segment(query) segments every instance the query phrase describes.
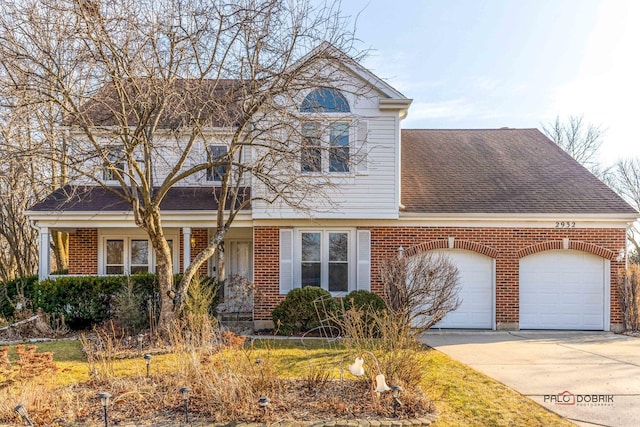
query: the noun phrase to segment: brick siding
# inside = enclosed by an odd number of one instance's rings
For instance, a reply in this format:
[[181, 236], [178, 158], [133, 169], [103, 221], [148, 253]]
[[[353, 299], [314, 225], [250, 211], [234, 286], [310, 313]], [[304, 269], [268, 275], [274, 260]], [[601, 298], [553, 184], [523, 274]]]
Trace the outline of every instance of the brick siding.
[[69, 274], [82, 275], [94, 275], [98, 273], [98, 229], [78, 229], [73, 233], [69, 233], [69, 261], [68, 266]]
[[[407, 255], [427, 250], [449, 248], [449, 238], [453, 238], [454, 248], [470, 250], [495, 258], [496, 262], [496, 322], [506, 324], [519, 323], [519, 259], [527, 255], [546, 250], [563, 249], [567, 238], [568, 248], [592, 253], [610, 260], [611, 280], [610, 284], [611, 308], [611, 325], [622, 324], [622, 314], [616, 286], [618, 274], [624, 269], [624, 261], [615, 260], [619, 250], [626, 245], [625, 229], [548, 229], [524, 228], [520, 229], [504, 228], [413, 227], [363, 227], [371, 231], [371, 290], [378, 293], [382, 292], [382, 284], [377, 273], [383, 260], [396, 255], [401, 245]], [[284, 297], [279, 294], [279, 227], [255, 227], [254, 232], [254, 251], [256, 295], [254, 316], [256, 320], [270, 320], [271, 311]]]
[[[191, 239], [195, 241], [191, 248], [190, 257], [190, 261], [193, 261], [200, 251], [206, 248], [208, 241], [208, 229], [204, 228], [193, 228], [191, 231]], [[184, 236], [181, 228], [180, 230], [179, 237], [179, 271], [184, 273]], [[201, 276], [208, 276], [208, 265], [206, 261], [198, 270], [198, 274]]]

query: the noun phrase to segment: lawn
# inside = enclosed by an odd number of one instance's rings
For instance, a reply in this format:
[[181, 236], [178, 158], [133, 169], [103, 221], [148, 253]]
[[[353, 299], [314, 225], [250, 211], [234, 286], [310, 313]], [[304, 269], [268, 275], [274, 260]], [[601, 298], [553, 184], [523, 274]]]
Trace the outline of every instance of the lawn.
[[[418, 352], [419, 368], [422, 378], [421, 387], [427, 396], [435, 402], [438, 412], [437, 427], [469, 425], [478, 426], [559, 426], [572, 424], [498, 382], [485, 376], [437, 351], [426, 348]], [[287, 377], [303, 377], [308, 375], [311, 366], [331, 367], [333, 376], [339, 376], [339, 367], [350, 363], [348, 354], [335, 343], [326, 343], [318, 341], [280, 340], [262, 339], [246, 346], [244, 351], [234, 354], [233, 358], [244, 357], [254, 360], [268, 360], [279, 375]], [[53, 352], [55, 364], [58, 368], [57, 386], [66, 386], [76, 383], [89, 381], [89, 369], [79, 341], [58, 341], [37, 344], [39, 352]], [[142, 355], [133, 353], [132, 358], [112, 360], [110, 367], [117, 376], [145, 377], [146, 365]], [[154, 355], [150, 368], [152, 376], [171, 373], [175, 368], [176, 357], [170, 354]]]

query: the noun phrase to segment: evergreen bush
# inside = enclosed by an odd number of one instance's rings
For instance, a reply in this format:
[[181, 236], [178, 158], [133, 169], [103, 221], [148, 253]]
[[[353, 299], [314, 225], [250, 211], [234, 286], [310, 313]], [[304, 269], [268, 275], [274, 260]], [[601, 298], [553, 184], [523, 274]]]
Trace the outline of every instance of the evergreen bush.
[[338, 310], [338, 304], [328, 291], [318, 287], [307, 286], [307, 287], [293, 289], [287, 295], [285, 299], [272, 311], [272, 319], [276, 328], [277, 333], [284, 335], [290, 335], [296, 333], [306, 332], [321, 325], [321, 322], [333, 318]]

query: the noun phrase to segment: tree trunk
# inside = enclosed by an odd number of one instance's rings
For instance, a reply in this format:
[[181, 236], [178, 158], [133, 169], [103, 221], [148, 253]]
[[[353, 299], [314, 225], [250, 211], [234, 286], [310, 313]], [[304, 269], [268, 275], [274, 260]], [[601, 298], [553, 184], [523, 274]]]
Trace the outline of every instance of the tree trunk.
[[68, 269], [68, 234], [55, 230], [51, 230], [52, 247], [53, 253], [56, 265], [55, 271], [59, 272]]
[[159, 208], [155, 207], [147, 210], [137, 211], [138, 215], [135, 221], [147, 232], [156, 257], [156, 272], [158, 279], [160, 298], [160, 310], [158, 322], [158, 331], [162, 334], [168, 333], [173, 322], [176, 318], [178, 311], [175, 302], [176, 293], [174, 287], [173, 263], [171, 257], [171, 251], [164, 235]]

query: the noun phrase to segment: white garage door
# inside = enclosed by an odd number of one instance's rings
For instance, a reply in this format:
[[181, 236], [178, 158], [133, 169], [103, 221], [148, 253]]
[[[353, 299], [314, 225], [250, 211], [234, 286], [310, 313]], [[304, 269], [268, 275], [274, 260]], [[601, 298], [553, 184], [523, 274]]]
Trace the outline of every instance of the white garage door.
[[605, 260], [598, 256], [583, 252], [567, 250], [541, 252], [520, 259], [520, 329], [562, 329], [585, 330], [603, 330], [605, 313]]
[[434, 328], [460, 328], [493, 329], [493, 300], [494, 264], [492, 258], [473, 252], [461, 250], [444, 250], [433, 252], [446, 254], [458, 268], [460, 276], [460, 285], [459, 296], [461, 303], [457, 310], [447, 314]]

